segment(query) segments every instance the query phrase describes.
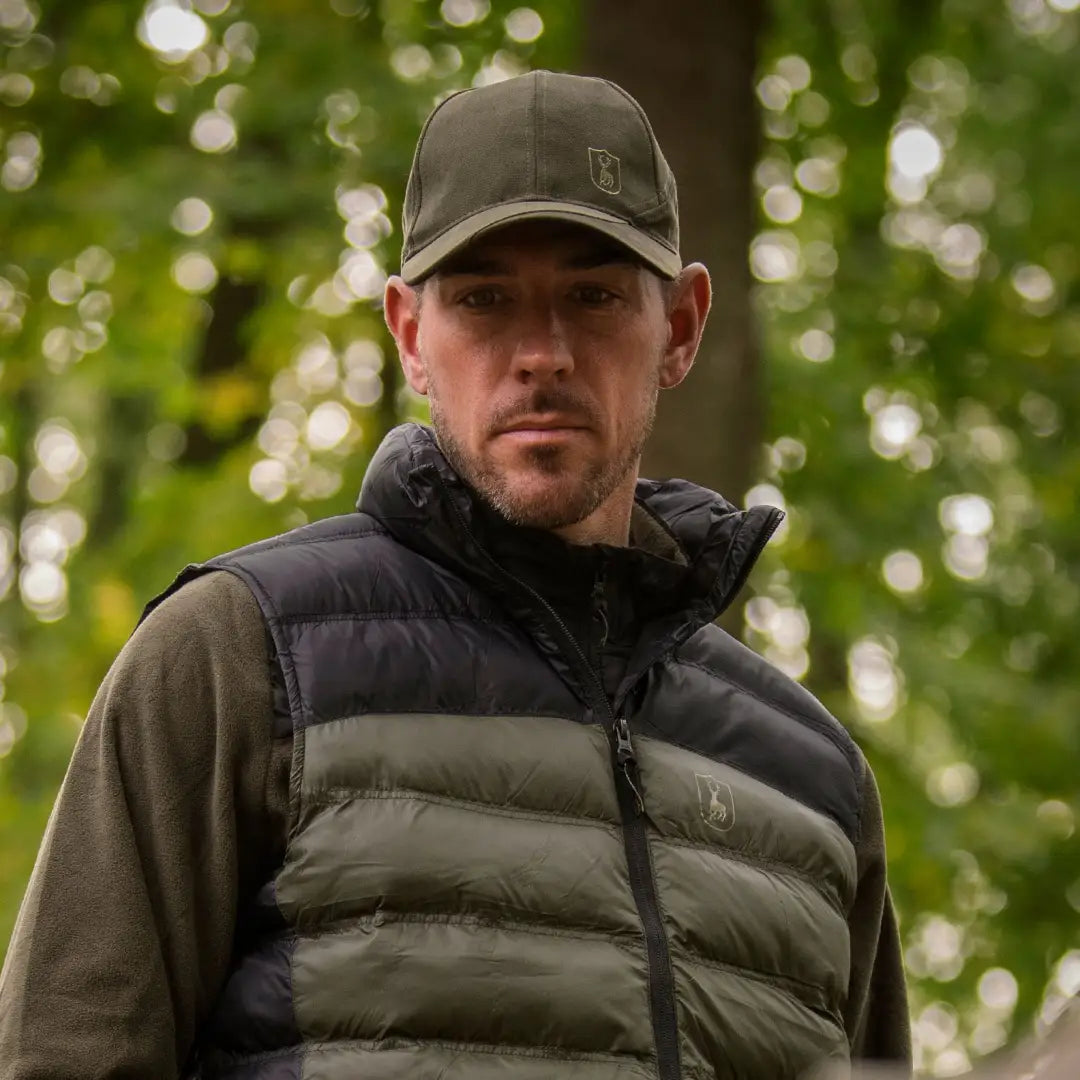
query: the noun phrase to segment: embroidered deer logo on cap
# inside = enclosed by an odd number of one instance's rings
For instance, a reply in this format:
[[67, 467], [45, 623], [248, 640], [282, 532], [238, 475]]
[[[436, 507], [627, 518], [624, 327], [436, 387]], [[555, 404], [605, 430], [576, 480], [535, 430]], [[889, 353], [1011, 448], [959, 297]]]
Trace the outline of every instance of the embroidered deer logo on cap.
[[722, 832], [728, 831], [734, 826], [735, 812], [733, 793], [729, 785], [725, 782], [707, 774], [695, 774], [698, 789], [700, 810], [704, 822], [712, 828]]
[[606, 150], [589, 147], [590, 176], [595, 186], [605, 193], [612, 195], [618, 194], [621, 190], [620, 159]]

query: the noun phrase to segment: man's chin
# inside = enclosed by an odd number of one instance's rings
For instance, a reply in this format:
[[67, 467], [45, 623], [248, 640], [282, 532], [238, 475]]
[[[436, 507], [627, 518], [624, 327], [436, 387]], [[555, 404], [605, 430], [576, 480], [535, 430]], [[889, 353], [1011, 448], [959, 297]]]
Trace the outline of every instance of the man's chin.
[[504, 474], [496, 481], [490, 476], [479, 487], [479, 494], [501, 516], [513, 525], [550, 530], [576, 524], [594, 510], [592, 495], [579, 476], [569, 475], [554, 476], [515, 470]]
[[503, 518], [514, 525], [549, 530], [577, 524], [595, 510], [604, 493], [596, 475], [604, 473], [592, 460], [582, 460], [582, 455], [570, 452], [568, 447], [502, 445], [496, 448], [488, 447], [485, 455], [465, 455], [453, 439], [443, 439], [443, 448], [453, 466], [474, 491]]

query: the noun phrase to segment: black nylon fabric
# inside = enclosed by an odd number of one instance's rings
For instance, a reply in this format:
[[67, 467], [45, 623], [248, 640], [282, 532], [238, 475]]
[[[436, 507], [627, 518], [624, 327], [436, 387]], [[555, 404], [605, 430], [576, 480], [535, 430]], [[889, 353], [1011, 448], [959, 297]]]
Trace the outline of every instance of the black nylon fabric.
[[[567, 634], [528, 580], [509, 575], [492, 553], [499, 548], [498, 526], [449, 467], [427, 428], [408, 424], [390, 433], [371, 463], [355, 514], [324, 521], [187, 569], [174, 586], [212, 569], [230, 570], [248, 583], [260, 603], [276, 647], [297, 746], [293, 798], [301, 804], [304, 734], [312, 727], [366, 714], [416, 713], [476, 716], [564, 717], [587, 726], [595, 722], [589, 658], [568, 647]], [[814, 699], [711, 623], [733, 598], [780, 515], [765, 507], [741, 512], [713, 493], [687, 483], [641, 481], [638, 502], [671, 532], [685, 558], [681, 564], [636, 551], [620, 552], [619, 571], [651, 598], [611, 705], [628, 713], [633, 731], [734, 768], [833, 821], [851, 841], [858, 835], [859, 754], [844, 731]], [[222, 999], [207, 1050], [208, 1076], [278, 1077], [308, 1036], [296, 1026], [288, 931], [268, 934], [239, 962]], [[599, 547], [568, 553], [585, 570], [609, 556]], [[539, 532], [524, 541], [554, 551], [562, 542]]]

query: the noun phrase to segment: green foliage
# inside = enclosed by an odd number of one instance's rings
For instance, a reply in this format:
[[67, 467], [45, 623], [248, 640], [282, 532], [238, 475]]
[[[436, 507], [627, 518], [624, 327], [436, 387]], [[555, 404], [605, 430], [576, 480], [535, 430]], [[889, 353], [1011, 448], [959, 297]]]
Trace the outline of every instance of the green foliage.
[[[1080, 542], [1072, 525], [1079, 470], [1080, 352], [1077, 79], [1072, 58], [1078, 23], [1063, 1], [922, 0], [913, 4], [775, 0], [762, 60], [762, 225], [752, 253], [770, 382], [770, 432], [759, 498], [784, 500], [792, 513], [747, 605], [747, 639], [809, 685], [853, 729], [873, 761], [885, 802], [891, 877], [907, 944], [923, 1065], [944, 1071], [1017, 1036], [1080, 980], [1077, 683]], [[574, 4], [537, 2], [545, 33], [531, 44], [529, 17], [508, 0], [271, 0], [257, 5], [201, 0], [185, 21], [160, 22], [174, 7], [56, 1], [44, 12], [20, 0], [0, 2], [0, 585], [0, 940], [6, 942], [58, 782], [95, 687], [148, 600], [186, 563], [350, 506], [370, 452], [388, 426], [421, 407], [402, 390], [373, 299], [396, 262], [402, 186], [420, 123], [437, 94], [531, 64], [563, 67], [575, 44]], [[169, 34], [190, 48], [170, 57], [153, 48]], [[887, 183], [890, 159], [907, 171]]]
[[772, 386], [768, 479], [790, 504], [790, 527], [748, 610], [751, 641], [797, 671], [852, 728], [873, 762], [885, 801], [892, 887], [901, 913], [922, 1067], [943, 1073], [1023, 1032], [1034, 1015], [1048, 1020], [1079, 981], [1080, 839], [1076, 836], [1079, 684], [1076, 678], [1079, 544], [1073, 523], [1080, 454], [1075, 435], [1080, 403], [1077, 189], [1071, 178], [1078, 152], [1075, 16], [1046, 5], [948, 0], [900, 5], [777, 3], [760, 73], [766, 142], [757, 175], [764, 221], [752, 255]]

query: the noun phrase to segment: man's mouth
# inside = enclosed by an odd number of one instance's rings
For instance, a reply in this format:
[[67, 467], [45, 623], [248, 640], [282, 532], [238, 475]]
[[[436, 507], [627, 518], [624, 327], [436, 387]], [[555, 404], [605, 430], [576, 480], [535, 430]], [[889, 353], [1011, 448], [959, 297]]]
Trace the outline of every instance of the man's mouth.
[[522, 418], [499, 429], [497, 433], [501, 435], [535, 435], [566, 433], [587, 430], [587, 426], [579, 420], [572, 417], [548, 414], [523, 417]]

